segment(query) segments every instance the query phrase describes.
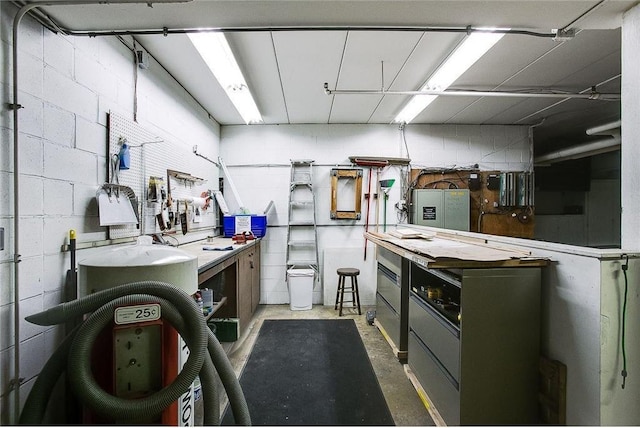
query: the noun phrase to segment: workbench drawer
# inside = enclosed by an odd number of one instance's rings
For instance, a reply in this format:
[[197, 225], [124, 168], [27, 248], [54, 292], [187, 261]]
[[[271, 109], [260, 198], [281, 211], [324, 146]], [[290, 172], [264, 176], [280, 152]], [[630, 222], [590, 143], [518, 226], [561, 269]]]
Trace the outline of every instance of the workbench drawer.
[[460, 425], [460, 401], [459, 384], [451, 377], [426, 344], [410, 329], [408, 341], [408, 364], [414, 374], [427, 394], [430, 400], [444, 420], [447, 425]]
[[384, 265], [388, 269], [394, 273], [399, 277], [401, 274], [401, 263], [402, 257], [399, 255], [383, 247], [378, 246], [377, 251], [377, 259], [378, 263]]
[[459, 332], [441, 315], [418, 297], [411, 293], [409, 301], [409, 326], [422, 341], [427, 344], [434, 355], [456, 381], [460, 380], [460, 347]]
[[380, 324], [396, 347], [400, 348], [400, 329], [401, 327], [400, 316], [386, 300], [378, 292], [376, 295], [376, 321]]
[[395, 312], [399, 313], [401, 306], [401, 289], [398, 283], [398, 276], [393, 272], [381, 264], [378, 264], [377, 277], [377, 291], [391, 306]]

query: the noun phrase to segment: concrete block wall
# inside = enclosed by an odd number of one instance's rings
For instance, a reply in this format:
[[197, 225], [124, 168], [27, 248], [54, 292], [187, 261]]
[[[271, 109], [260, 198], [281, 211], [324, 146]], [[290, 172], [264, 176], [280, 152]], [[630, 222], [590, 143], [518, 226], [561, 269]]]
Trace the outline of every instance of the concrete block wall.
[[[268, 231], [262, 246], [262, 275], [261, 304], [283, 304], [289, 301], [286, 279], [286, 247], [290, 169], [290, 159], [313, 159], [316, 165], [313, 171], [321, 273], [325, 249], [334, 253], [336, 248], [347, 249], [341, 262], [346, 266], [361, 268], [363, 279], [375, 278], [375, 247], [369, 243], [365, 260], [363, 234], [366, 216], [366, 202], [362, 200], [362, 216], [360, 220], [330, 220], [330, 172], [332, 168], [350, 166], [349, 156], [407, 157], [407, 150], [413, 168], [436, 167], [468, 167], [476, 164], [483, 170], [521, 171], [531, 169], [532, 161], [528, 127], [523, 126], [473, 125], [407, 125], [403, 137], [397, 125], [254, 125], [248, 126], [222, 126], [220, 152], [244, 204], [252, 213], [261, 213], [270, 201], [274, 200], [275, 208], [268, 218]], [[373, 194], [378, 180], [393, 178], [397, 181], [390, 190], [387, 205], [387, 227], [394, 227], [398, 220], [394, 204], [401, 199], [401, 167], [391, 166], [381, 171], [379, 176], [373, 171]], [[333, 305], [323, 297], [330, 294], [330, 288], [335, 289], [337, 279], [335, 273], [327, 271], [319, 285], [314, 288], [313, 303]], [[376, 217], [375, 202], [372, 202], [369, 220], [371, 230], [375, 230]], [[382, 232], [384, 215], [382, 200], [378, 205], [378, 228]], [[363, 193], [368, 193], [368, 168], [364, 168]], [[365, 288], [370, 288], [371, 284], [360, 284]], [[373, 304], [372, 298], [363, 304]]]
[[[107, 112], [114, 111], [133, 120], [134, 104], [134, 63], [131, 38], [125, 38], [126, 45], [114, 37], [83, 38], [65, 37], [53, 33], [27, 17], [20, 24], [18, 43], [19, 102], [25, 107], [19, 111], [20, 257], [19, 272], [20, 348], [20, 400], [23, 404], [40, 370], [62, 338], [58, 328], [38, 327], [24, 321], [24, 317], [61, 302], [65, 275], [70, 263], [68, 254], [61, 251], [71, 229], [77, 230], [79, 242], [106, 239], [106, 232], [99, 225], [95, 191], [106, 179]], [[0, 154], [0, 225], [5, 231], [4, 250], [0, 251], [0, 424], [14, 423], [13, 402], [15, 396], [9, 384], [14, 377], [14, 285], [13, 200], [13, 128], [12, 113], [6, 106], [12, 98], [12, 21], [17, 9], [8, 2], [0, 2], [0, 94], [2, 101], [0, 116], [1, 149]], [[187, 147], [190, 152], [194, 140], [198, 142], [198, 151], [211, 159], [217, 159], [220, 127], [165, 70], [152, 60], [149, 69], [138, 71], [138, 123], [165, 140]], [[209, 181], [217, 185], [217, 169], [212, 167]], [[77, 260], [81, 260], [94, 250], [78, 250]]]
[[620, 248], [620, 211], [611, 207], [620, 207], [620, 179], [600, 179], [590, 181], [590, 190], [586, 192], [536, 192], [536, 208], [553, 204], [559, 210], [576, 200], [576, 205], [584, 207], [584, 214], [571, 214], [536, 212], [535, 239], [550, 242], [559, 242], [571, 245], [605, 248]]

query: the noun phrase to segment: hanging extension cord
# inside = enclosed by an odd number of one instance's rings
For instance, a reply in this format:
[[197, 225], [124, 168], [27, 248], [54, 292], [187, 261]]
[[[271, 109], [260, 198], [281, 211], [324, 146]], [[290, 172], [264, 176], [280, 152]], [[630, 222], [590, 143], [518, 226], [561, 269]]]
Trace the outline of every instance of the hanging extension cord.
[[621, 388], [624, 389], [625, 388], [627, 373], [626, 349], [625, 338], [626, 322], [626, 318], [628, 287], [628, 278], [627, 274], [629, 263], [629, 259], [628, 255], [623, 255], [625, 258], [625, 264], [621, 266], [624, 278], [624, 291], [623, 304], [622, 315], [621, 338], [621, 348], [623, 360], [623, 367], [621, 373], [622, 379], [622, 383]]

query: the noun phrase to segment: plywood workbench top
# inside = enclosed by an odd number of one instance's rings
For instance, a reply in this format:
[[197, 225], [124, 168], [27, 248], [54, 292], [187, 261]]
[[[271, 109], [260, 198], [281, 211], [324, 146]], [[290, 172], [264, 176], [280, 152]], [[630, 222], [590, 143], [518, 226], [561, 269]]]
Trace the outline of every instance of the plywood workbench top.
[[463, 239], [442, 234], [435, 234], [429, 237], [412, 239], [402, 239], [387, 233], [380, 233], [366, 232], [364, 237], [376, 244], [426, 267], [437, 268], [455, 267], [459, 268], [466, 267], [542, 267], [548, 265], [549, 260], [544, 258], [531, 256], [530, 252], [492, 245], [478, 239]]

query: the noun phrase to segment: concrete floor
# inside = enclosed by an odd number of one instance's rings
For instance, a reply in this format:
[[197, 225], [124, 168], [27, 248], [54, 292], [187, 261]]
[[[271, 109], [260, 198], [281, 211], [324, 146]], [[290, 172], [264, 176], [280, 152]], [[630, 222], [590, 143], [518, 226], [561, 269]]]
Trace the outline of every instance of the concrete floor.
[[[401, 426], [434, 426], [434, 423], [412, 384], [405, 374], [403, 365], [398, 361], [389, 345], [376, 327], [368, 324], [365, 317], [366, 311], [373, 308], [362, 307], [362, 315], [358, 315], [356, 310], [348, 308], [343, 309], [343, 318], [349, 318], [354, 319], [357, 326], [393, 418], [396, 425]], [[291, 311], [288, 305], [261, 305], [256, 312], [250, 324], [237, 342], [223, 344], [237, 375], [240, 375], [254, 344], [263, 321], [267, 319], [333, 319], [338, 318], [338, 312], [329, 306], [316, 305], [309, 311]], [[227, 404], [221, 403], [223, 407]]]

